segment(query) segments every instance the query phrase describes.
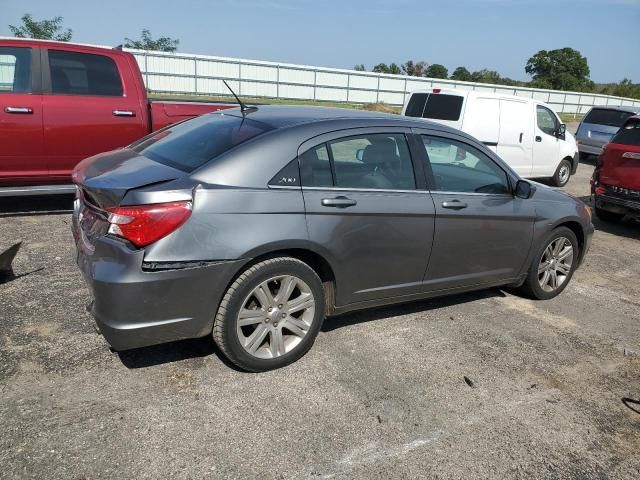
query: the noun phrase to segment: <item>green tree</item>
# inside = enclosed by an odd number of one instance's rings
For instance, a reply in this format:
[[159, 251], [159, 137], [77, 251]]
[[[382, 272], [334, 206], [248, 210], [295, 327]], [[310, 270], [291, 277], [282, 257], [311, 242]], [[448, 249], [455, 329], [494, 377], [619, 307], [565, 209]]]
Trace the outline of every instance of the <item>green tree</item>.
[[380, 63], [374, 67], [372, 71], [374, 72], [381, 73], [394, 74], [398, 75], [402, 73], [401, 69], [400, 68], [397, 64], [393, 63], [392, 63], [388, 65], [384, 63]]
[[354, 70], [357, 71], [366, 71], [366, 68], [364, 64], [358, 64], [354, 66]]
[[471, 81], [475, 82], [484, 83], [496, 84], [500, 84], [502, 79], [498, 72], [486, 69], [482, 69], [471, 74]]
[[450, 78], [454, 80], [463, 81], [471, 81], [472, 75], [470, 71], [462, 66], [460, 66], [455, 69]]
[[594, 83], [589, 79], [590, 71], [586, 57], [582, 56], [580, 52], [571, 48], [566, 47], [561, 49], [551, 50], [550, 51], [542, 50], [538, 52], [529, 59], [525, 67], [525, 72], [533, 77], [532, 85], [537, 87], [550, 88], [561, 90], [587, 91], [593, 89]]
[[420, 61], [414, 63], [412, 60], [408, 60], [408, 61], [401, 65], [402, 70], [406, 75], [420, 77], [424, 76], [425, 69], [427, 66], [426, 62]]
[[161, 51], [168, 52], [176, 52], [179, 43], [179, 39], [173, 39], [169, 37], [160, 37], [154, 40], [151, 36], [150, 30], [144, 29], [142, 31], [142, 36], [141, 40], [133, 40], [129, 38], [125, 38], [125, 47], [143, 50]]
[[425, 70], [424, 75], [425, 77], [441, 79], [445, 79], [448, 78], [448, 69], [444, 66], [440, 64], [432, 64]]
[[60, 16], [52, 18], [54, 19], [37, 21], [33, 19], [32, 15], [25, 14], [21, 17], [22, 25], [20, 26], [9, 25], [9, 29], [11, 30], [15, 37], [62, 41], [70, 41], [72, 37], [72, 29], [67, 29], [63, 30], [62, 23], [64, 19]]

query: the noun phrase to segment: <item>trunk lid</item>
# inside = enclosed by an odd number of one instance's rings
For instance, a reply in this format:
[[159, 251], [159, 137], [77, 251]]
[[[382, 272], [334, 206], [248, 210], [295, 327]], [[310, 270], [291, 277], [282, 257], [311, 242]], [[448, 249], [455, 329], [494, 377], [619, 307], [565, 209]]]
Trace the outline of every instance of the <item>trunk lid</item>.
[[158, 183], [170, 181], [184, 176], [185, 172], [157, 162], [137, 153], [131, 149], [125, 148], [116, 151], [104, 153], [84, 160], [78, 164], [73, 173], [73, 181], [78, 186], [89, 201], [96, 207], [102, 209], [118, 206], [128, 191]]
[[587, 123], [582, 123], [580, 126], [576, 136], [581, 143], [594, 146], [601, 147], [609, 142], [619, 129], [619, 126], [614, 126], [597, 124]]

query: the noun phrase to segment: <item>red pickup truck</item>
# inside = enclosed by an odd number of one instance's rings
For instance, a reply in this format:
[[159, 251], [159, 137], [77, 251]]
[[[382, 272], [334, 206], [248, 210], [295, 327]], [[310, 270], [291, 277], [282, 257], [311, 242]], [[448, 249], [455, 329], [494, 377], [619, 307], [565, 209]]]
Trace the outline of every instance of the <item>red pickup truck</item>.
[[71, 173], [77, 163], [88, 156], [127, 145], [149, 133], [184, 119], [234, 106], [229, 104], [163, 101], [152, 101], [147, 98], [146, 89], [137, 63], [133, 55], [122, 50], [87, 46], [61, 42], [0, 38], [0, 196], [27, 194], [72, 192]]

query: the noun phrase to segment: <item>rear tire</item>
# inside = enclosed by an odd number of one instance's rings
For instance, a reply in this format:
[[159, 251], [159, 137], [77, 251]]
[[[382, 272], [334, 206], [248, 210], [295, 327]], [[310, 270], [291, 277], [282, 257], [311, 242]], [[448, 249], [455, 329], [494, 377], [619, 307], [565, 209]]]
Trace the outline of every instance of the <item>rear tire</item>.
[[623, 214], [616, 213], [596, 207], [595, 208], [595, 213], [598, 218], [602, 221], [606, 222], [615, 223], [620, 222], [624, 218]]
[[324, 320], [325, 309], [324, 290], [320, 279], [314, 270], [305, 263], [292, 257], [277, 257], [262, 261], [246, 269], [229, 287], [219, 306], [212, 333], [215, 343], [227, 358], [241, 369], [251, 372], [260, 372], [279, 368], [295, 362], [311, 348]]
[[[519, 291], [527, 297], [540, 300], [545, 300], [553, 298], [560, 294], [566, 287], [570, 281], [577, 266], [579, 257], [579, 247], [577, 239], [573, 231], [566, 227], [558, 227], [551, 232], [541, 244], [532, 260], [527, 276]], [[555, 284], [553, 280], [555, 276]]]
[[561, 187], [565, 186], [568, 182], [571, 176], [572, 164], [569, 160], [565, 158], [559, 164], [555, 173], [551, 179], [553, 185], [557, 187]]

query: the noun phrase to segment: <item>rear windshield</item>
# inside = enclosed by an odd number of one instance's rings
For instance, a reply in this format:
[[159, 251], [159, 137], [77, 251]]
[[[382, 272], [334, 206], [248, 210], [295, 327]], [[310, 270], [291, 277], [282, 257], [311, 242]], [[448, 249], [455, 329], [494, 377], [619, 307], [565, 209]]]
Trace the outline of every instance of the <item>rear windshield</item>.
[[442, 120], [457, 121], [460, 117], [463, 100], [462, 96], [455, 95], [435, 94], [431, 94], [427, 100], [426, 106], [423, 114], [423, 118], [437, 119]]
[[583, 121], [585, 123], [604, 125], [616, 127], [621, 127], [628, 118], [634, 113], [617, 110], [609, 109], [595, 108], [587, 114]]
[[415, 117], [421, 117], [424, 109], [425, 104], [428, 94], [424, 93], [416, 93], [411, 96], [406, 109], [405, 114], [406, 116]]
[[640, 120], [635, 119], [626, 123], [618, 132], [612, 139], [611, 143], [634, 146], [640, 146]]
[[162, 164], [188, 172], [192, 171], [234, 147], [274, 128], [273, 127], [250, 119], [221, 114], [208, 114], [163, 129], [131, 145], [132, 150]]
[[463, 96], [442, 94], [432, 94], [418, 93], [412, 95], [408, 103], [405, 113], [406, 116], [427, 118], [431, 119], [442, 120], [457, 121], [460, 117], [463, 100]]

